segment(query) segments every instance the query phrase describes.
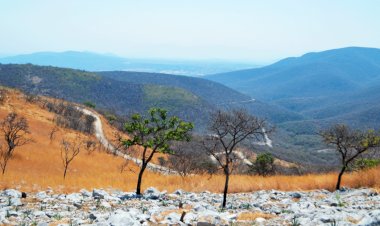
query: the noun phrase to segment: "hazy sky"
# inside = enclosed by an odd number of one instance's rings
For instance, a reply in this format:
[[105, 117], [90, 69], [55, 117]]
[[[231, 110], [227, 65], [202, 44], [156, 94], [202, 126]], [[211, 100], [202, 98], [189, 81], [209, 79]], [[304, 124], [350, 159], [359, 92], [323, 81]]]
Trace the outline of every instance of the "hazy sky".
[[115, 54], [128, 57], [246, 60], [254, 62], [266, 62], [289, 56], [295, 56], [308, 52], [350, 46], [380, 47], [380, 1], [375, 0], [177, 0], [34, 0], [0, 0], [0, 55], [27, 53], [42, 51], [63, 51], [67, 50], [90, 51]]

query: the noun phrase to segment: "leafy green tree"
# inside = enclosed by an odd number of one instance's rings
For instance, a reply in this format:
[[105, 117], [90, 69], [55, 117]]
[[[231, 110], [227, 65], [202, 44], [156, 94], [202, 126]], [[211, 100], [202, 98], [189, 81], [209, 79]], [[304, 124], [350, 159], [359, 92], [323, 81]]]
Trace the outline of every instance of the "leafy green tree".
[[266, 176], [274, 173], [274, 157], [269, 153], [263, 153], [258, 155], [255, 162], [254, 161], [253, 170], [254, 172], [262, 176]]
[[141, 194], [141, 186], [143, 174], [148, 165], [155, 153], [175, 154], [169, 142], [176, 141], [190, 141], [191, 137], [190, 131], [194, 128], [192, 123], [184, 121], [175, 116], [169, 117], [165, 109], [155, 108], [149, 109], [149, 116], [145, 117], [139, 114], [134, 114], [129, 121], [126, 122], [124, 128], [131, 138], [122, 140], [123, 145], [128, 149], [133, 146], [138, 146], [143, 148], [141, 158], [141, 162], [136, 191], [137, 196]]
[[334, 147], [339, 154], [341, 159], [341, 169], [339, 173], [336, 186], [336, 190], [340, 190], [341, 181], [343, 174], [349, 169], [349, 165], [368, 151], [380, 146], [380, 136], [373, 131], [374, 130], [364, 131], [354, 130], [347, 126], [343, 124], [337, 124], [319, 133], [325, 143]]

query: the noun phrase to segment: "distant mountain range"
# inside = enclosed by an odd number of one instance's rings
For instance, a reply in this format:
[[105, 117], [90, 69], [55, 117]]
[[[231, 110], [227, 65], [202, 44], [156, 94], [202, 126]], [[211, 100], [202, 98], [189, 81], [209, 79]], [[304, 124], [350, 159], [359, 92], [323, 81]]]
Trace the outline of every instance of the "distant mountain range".
[[[380, 49], [352, 47], [315, 53], [309, 53], [299, 57], [285, 59], [265, 67], [211, 75], [200, 78], [161, 73], [131, 72], [113, 69], [123, 64], [123, 60], [113, 56], [95, 56], [98, 61], [86, 57], [71, 61], [62, 59], [57, 60], [59, 64], [66, 63], [63, 67], [73, 67], [78, 61], [81, 66], [88, 62], [87, 68], [92, 67], [94, 72], [47, 66], [38, 66], [30, 64], [0, 64], [0, 84], [20, 89], [26, 92], [61, 98], [80, 103], [90, 101], [96, 104], [97, 108], [123, 115], [133, 112], [144, 112], [152, 106], [168, 108], [171, 113], [187, 120], [195, 122], [198, 132], [203, 132], [207, 125], [209, 113], [216, 109], [245, 108], [251, 113], [268, 120], [271, 124], [276, 126], [276, 132], [270, 136], [274, 142], [273, 148], [260, 147], [254, 146], [254, 150], [269, 151], [284, 160], [329, 165], [333, 160], [329, 153], [317, 152], [324, 147], [316, 132], [330, 124], [343, 122], [356, 127], [365, 128], [380, 128]], [[47, 63], [45, 55], [43, 62]], [[71, 53], [78, 57], [77, 53]], [[3, 58], [0, 62], [6, 62]]]
[[[370, 48], [351, 47], [314, 53], [309, 53], [299, 57], [288, 58], [268, 66], [254, 69], [235, 71], [227, 73], [211, 75], [206, 78], [223, 84], [271, 104], [280, 106], [288, 110], [302, 115], [315, 131], [318, 127], [333, 123], [344, 122], [357, 127], [372, 128], [380, 128], [380, 49]], [[290, 122], [285, 125], [290, 128]]]
[[215, 60], [211, 61], [171, 60], [147, 59], [139, 59], [125, 58], [110, 54], [101, 54], [89, 52], [68, 51], [66, 52], [41, 52], [5, 57], [0, 58], [0, 63], [7, 64], [25, 64], [29, 63], [42, 66], [51, 66], [93, 71], [116, 71], [114, 70], [149, 72], [175, 74], [194, 76], [201, 76], [207, 74], [217, 73], [248, 68], [256, 67], [259, 66], [251, 63], [244, 63], [220, 61]]

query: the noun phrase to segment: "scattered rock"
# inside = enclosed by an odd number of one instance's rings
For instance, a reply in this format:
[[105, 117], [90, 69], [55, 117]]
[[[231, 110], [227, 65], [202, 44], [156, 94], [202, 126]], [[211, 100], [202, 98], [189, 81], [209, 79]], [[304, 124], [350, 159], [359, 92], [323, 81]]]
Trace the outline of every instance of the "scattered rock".
[[83, 197], [91, 197], [92, 195], [93, 194], [89, 191], [85, 189], [81, 189], [80, 192]]
[[[134, 192], [127, 193], [118, 191], [107, 192], [101, 189], [94, 189], [92, 193], [82, 189], [79, 193], [63, 194], [55, 194], [43, 191], [36, 193], [28, 193], [28, 198], [21, 201], [22, 193], [17, 190], [9, 189], [0, 193], [0, 224], [17, 225], [21, 222], [29, 225], [41, 222], [41, 226], [53, 224], [60, 225], [64, 222], [76, 225], [85, 225], [92, 224], [101, 226], [112, 225], [165, 225], [226, 225], [235, 224], [239, 225], [241, 213], [273, 214], [273, 218], [258, 217], [247, 221], [247, 225], [283, 225], [292, 221], [293, 217], [302, 225], [312, 225], [333, 224], [335, 220], [339, 225], [350, 225], [354, 223], [358, 225], [378, 225], [380, 221], [380, 195], [373, 195], [372, 189], [349, 189], [344, 192], [338, 192], [340, 201], [345, 205], [341, 208], [337, 200], [337, 193], [320, 190], [305, 192], [260, 191], [248, 193], [229, 194], [227, 210], [220, 211], [221, 195], [208, 192], [196, 193], [184, 192], [180, 190], [168, 195], [153, 188], [148, 188], [144, 193], [143, 199], [138, 199]], [[181, 213], [186, 212], [181, 223]], [[41, 202], [35, 202], [36, 198]], [[180, 209], [179, 203], [183, 203]]]
[[102, 201], [100, 205], [100, 207], [106, 208], [107, 209], [111, 208], [111, 206], [108, 202], [104, 201]]
[[144, 198], [151, 199], [155, 200], [160, 198], [161, 194], [156, 188], [152, 187], [149, 188], [144, 191]]
[[39, 192], [34, 196], [38, 199], [41, 200], [43, 200], [49, 197], [46, 193], [45, 191], [41, 191]]
[[66, 199], [69, 201], [73, 203], [80, 203], [82, 201], [83, 197], [81, 194], [77, 193], [73, 193], [68, 195], [67, 194]]
[[4, 191], [5, 196], [16, 198], [20, 198], [22, 197], [22, 193], [17, 190], [13, 189], [8, 189]]
[[291, 193], [291, 197], [296, 199], [300, 199], [302, 197], [300, 193]]
[[10, 201], [10, 205], [13, 206], [22, 206], [22, 202], [21, 202], [20, 198], [11, 198]]
[[92, 197], [94, 198], [103, 199], [107, 196], [109, 196], [109, 194], [105, 191], [101, 189], [94, 189], [92, 193]]
[[139, 226], [141, 225], [139, 221], [133, 219], [133, 217], [127, 212], [120, 210], [115, 211], [117, 212], [112, 213], [107, 222], [108, 223], [111, 225], [126, 225], [135, 226]]
[[255, 222], [261, 224], [267, 221], [265, 220], [267, 219], [261, 218], [263, 217], [259, 217], [255, 219]]
[[181, 196], [182, 194], [183, 196], [183, 191], [179, 189], [180, 190], [176, 190], [173, 194]]

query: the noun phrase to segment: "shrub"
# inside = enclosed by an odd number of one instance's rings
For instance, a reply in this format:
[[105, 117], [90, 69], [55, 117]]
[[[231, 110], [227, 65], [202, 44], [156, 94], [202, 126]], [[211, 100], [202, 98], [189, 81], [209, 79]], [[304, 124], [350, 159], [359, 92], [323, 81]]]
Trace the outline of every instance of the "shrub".
[[262, 176], [266, 176], [274, 173], [275, 171], [274, 161], [274, 157], [269, 153], [263, 153], [258, 155], [252, 167], [252, 171], [257, 174]]
[[92, 108], [96, 108], [96, 106], [93, 102], [89, 101], [85, 101], [83, 104], [87, 107]]

